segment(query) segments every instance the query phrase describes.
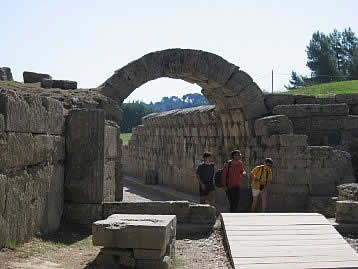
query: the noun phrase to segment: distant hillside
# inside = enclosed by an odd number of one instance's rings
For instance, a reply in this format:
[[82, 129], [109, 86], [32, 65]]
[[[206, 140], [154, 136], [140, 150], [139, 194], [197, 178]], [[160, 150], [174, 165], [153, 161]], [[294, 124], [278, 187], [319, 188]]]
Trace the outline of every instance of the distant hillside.
[[297, 94], [313, 95], [321, 97], [326, 96], [338, 94], [349, 93], [358, 93], [358, 80], [351, 80], [349, 81], [335, 82], [319, 84], [308, 87], [306, 87], [290, 90], [284, 93], [299, 95]]
[[192, 93], [184, 95], [181, 98], [176, 96], [167, 97], [163, 97], [161, 101], [155, 103], [151, 102], [148, 104], [141, 102], [145, 107], [151, 110], [160, 112], [173, 110], [175, 109], [179, 109], [195, 107], [205, 105], [209, 105], [210, 103], [206, 98], [206, 97], [199, 93]]
[[122, 111], [121, 116], [120, 128], [122, 133], [131, 133], [132, 128], [141, 124], [141, 118], [151, 113], [156, 112], [160, 112], [172, 110], [177, 109], [181, 109], [195, 107], [205, 105], [209, 105], [210, 103], [202, 94], [198, 93], [191, 94], [187, 94], [180, 98], [176, 96], [167, 97], [163, 97], [161, 101], [156, 103], [151, 102], [147, 104], [143, 102], [139, 102], [123, 103], [121, 107]]

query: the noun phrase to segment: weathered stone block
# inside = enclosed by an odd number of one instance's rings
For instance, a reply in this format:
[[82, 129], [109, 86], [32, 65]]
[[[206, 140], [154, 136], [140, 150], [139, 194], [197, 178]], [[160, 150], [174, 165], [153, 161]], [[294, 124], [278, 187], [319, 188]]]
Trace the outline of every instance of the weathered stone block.
[[333, 218], [335, 217], [337, 197], [325, 196], [311, 196], [310, 199], [309, 208], [309, 212], [319, 213], [324, 215], [324, 216], [329, 218]]
[[105, 220], [97, 221], [92, 225], [93, 241], [93, 245], [98, 246], [122, 248], [131, 248], [136, 249], [140, 248], [145, 249], [162, 249], [166, 247], [175, 233], [176, 227], [176, 215], [125, 215], [115, 214], [110, 216]]
[[336, 179], [336, 170], [333, 168], [311, 168], [310, 171], [309, 185], [310, 193], [313, 196], [334, 196], [334, 195], [336, 191], [335, 183]]
[[280, 105], [289, 105], [294, 104], [294, 96], [289, 94], [268, 94], [264, 95], [265, 104], [270, 112], [275, 106]]
[[4, 132], [5, 130], [5, 124], [4, 115], [0, 114], [0, 133]]
[[353, 105], [358, 104], [358, 94], [338, 94], [334, 96], [337, 103], [345, 103], [349, 105]]
[[158, 171], [151, 169], [147, 169], [145, 173], [145, 184], [151, 185], [155, 185], [158, 184]]
[[338, 198], [340, 201], [345, 200], [351, 200], [358, 201], [358, 183], [350, 183], [348, 184], [344, 184], [340, 185], [337, 187], [338, 191]]
[[95, 221], [103, 219], [103, 205], [101, 204], [85, 204], [73, 203], [65, 202], [64, 209], [64, 219], [69, 223], [86, 225], [90, 225]]
[[[84, 203], [101, 203], [106, 199], [104, 185], [104, 110], [99, 110], [79, 109], [77, 110], [70, 110], [67, 120], [66, 139], [66, 149], [67, 153], [66, 160], [65, 201]], [[113, 189], [115, 188], [113, 184]]]
[[68, 90], [73, 89], [77, 89], [77, 83], [76, 81], [62, 80], [52, 80], [53, 84], [52, 83], [52, 88], [58, 88]]
[[11, 70], [9, 67], [0, 67], [0, 81], [13, 81], [13, 78]]
[[280, 105], [276, 106], [273, 110], [273, 114], [280, 115], [285, 115], [291, 118], [300, 118], [318, 116], [322, 117], [327, 116], [344, 116], [348, 115], [349, 107], [345, 104], [328, 104], [324, 105], [318, 104], [297, 104], [295, 105]]
[[121, 165], [120, 161], [116, 161], [115, 164], [115, 201], [122, 201], [123, 199], [123, 177], [122, 173]]
[[358, 104], [354, 105], [350, 105], [350, 107], [349, 114], [354, 115], [358, 115]]
[[[124, 255], [126, 256], [117, 255], [120, 253], [112, 251], [106, 251], [106, 248], [103, 248], [99, 254], [96, 258], [96, 264], [101, 266], [105, 266], [106, 269], [109, 265], [112, 268], [127, 268], [125, 269], [131, 268], [135, 268], [136, 262], [134, 258], [130, 256]], [[110, 254], [106, 253], [110, 252]]]
[[40, 97], [33, 95], [20, 96], [12, 92], [0, 92], [0, 113], [4, 115], [5, 121], [5, 131], [11, 132], [15, 132], [51, 134], [62, 134], [64, 129], [64, 110], [62, 104], [58, 101], [52, 98]]
[[183, 223], [188, 222], [189, 208], [190, 203], [187, 201], [154, 201], [150, 202], [127, 202], [105, 203], [103, 204], [104, 208], [104, 213], [103, 217], [106, 218], [113, 214], [137, 214], [160, 215], [176, 215], [178, 223]]
[[51, 79], [47, 79], [45, 78], [41, 80], [41, 87], [44, 88], [52, 88], [53, 86], [53, 80]]
[[149, 259], [147, 260], [159, 259], [163, 257], [167, 251], [167, 248], [163, 249], [159, 249], [161, 250], [155, 249], [134, 249], [133, 251], [135, 260], [136, 259]]
[[117, 132], [119, 132], [119, 127], [114, 123], [106, 121], [104, 133], [104, 153], [105, 158], [109, 158], [113, 159], [115, 158], [119, 158], [119, 155], [117, 149], [118, 145], [117, 144]]
[[316, 102], [316, 98], [315, 96], [303, 95], [294, 95], [296, 105], [297, 104], [315, 104]]
[[112, 161], [105, 161], [104, 171], [103, 180], [103, 198], [105, 202], [114, 202], [115, 200], [115, 188], [116, 172], [115, 168], [116, 162]]
[[43, 81], [41, 80], [44, 79], [52, 79], [52, 77], [50, 75], [46, 74], [31, 72], [26, 71], [22, 73], [24, 74], [23, 75], [24, 83], [35, 83]]
[[13, 240], [17, 242], [23, 242], [31, 238], [36, 232], [41, 231], [44, 233], [55, 231], [59, 226], [63, 208], [63, 177], [64, 171], [62, 166], [51, 166], [33, 166], [30, 168], [16, 172], [11, 175], [0, 175], [0, 210], [2, 210], [0, 216], [0, 242], [7, 240]]
[[344, 201], [337, 201], [336, 204], [336, 220], [337, 222], [346, 223], [358, 223], [358, 201], [354, 201], [346, 200]]
[[255, 134], [258, 136], [268, 136], [282, 134], [291, 134], [293, 131], [293, 127], [292, 123], [288, 118], [287, 116], [281, 115], [278, 115], [274, 116], [270, 116], [262, 118], [259, 119], [255, 121]]
[[8, 168], [22, 167], [39, 164], [56, 163], [65, 159], [65, 142], [63, 137], [46, 135], [33, 135], [29, 133], [2, 133], [0, 136], [0, 165], [3, 169]]
[[167, 269], [171, 268], [171, 261], [169, 256], [165, 256], [165, 257], [159, 260], [137, 260], [136, 267], [136, 268], [141, 269]]
[[189, 223], [198, 224], [215, 224], [216, 218], [216, 209], [213, 207], [209, 205], [201, 204], [193, 204], [189, 206]]
[[278, 141], [277, 145], [279, 145], [285, 147], [294, 147], [301, 146], [299, 147], [306, 146], [307, 146], [307, 135], [303, 135], [287, 134], [283, 134], [281, 135], [277, 135], [278, 139]]

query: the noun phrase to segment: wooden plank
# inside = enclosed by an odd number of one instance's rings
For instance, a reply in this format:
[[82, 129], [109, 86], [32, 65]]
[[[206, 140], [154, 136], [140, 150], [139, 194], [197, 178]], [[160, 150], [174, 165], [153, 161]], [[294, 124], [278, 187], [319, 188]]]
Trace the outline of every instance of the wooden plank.
[[327, 230], [321, 229], [323, 230], [284, 230], [258, 231], [257, 230], [251, 231], [234, 231], [226, 230], [227, 237], [228, 236], [257, 236], [278, 235], [319, 235], [324, 236], [327, 234], [334, 234], [334, 231], [325, 229]]
[[235, 267], [235, 268], [244, 269], [316, 269], [331, 268], [329, 269], [336, 268], [358, 268], [358, 262], [354, 261], [343, 261], [341, 262], [324, 262], [302, 263], [297, 263], [275, 264], [258, 264], [242, 265], [238, 265], [234, 263]]
[[225, 218], [223, 222], [227, 225], [243, 225], [264, 226], [271, 225], [275, 226], [280, 225], [280, 226], [285, 225], [329, 225], [330, 223], [329, 221], [318, 216], [313, 216], [305, 218], [303, 217], [298, 218], [296, 217], [284, 217], [279, 216], [281, 217], [269, 218], [265, 218], [265, 220], [260, 219], [255, 217], [251, 218], [240, 218], [242, 219], [234, 218]]
[[259, 241], [230, 241], [230, 244], [234, 245], [236, 244], [250, 247], [251, 246], [256, 246], [259, 244], [262, 246], [288, 246], [292, 247], [296, 246], [317, 245], [344, 245], [348, 243], [343, 239], [329, 239], [315, 240], [311, 240], [307, 239], [309, 240], [295, 240], [265, 241], [263, 240]]
[[307, 240], [311, 239], [312, 240], [333, 239], [341, 239], [342, 237], [341, 235], [337, 233], [338, 234], [328, 234], [323, 237], [322, 235], [268, 235], [264, 238], [260, 236], [234, 236], [232, 235], [228, 237], [229, 242], [230, 241], [265, 241], [263, 240], [270, 241], [279, 241], [300, 240]]
[[337, 231], [332, 227], [330, 222], [321, 215], [314, 213], [310, 214], [300, 213], [282, 213], [272, 214], [268, 213], [260, 214], [230, 214], [222, 214], [222, 220], [231, 256], [236, 268], [258, 268], [273, 268], [277, 269], [286, 268], [358, 268], [358, 255]]
[[322, 262], [330, 262], [351, 261], [358, 261], [358, 257], [352, 257], [343, 255], [339, 257], [333, 256], [335, 257], [327, 256], [318, 256], [296, 257], [276, 257], [254, 258], [235, 258], [233, 259], [234, 263], [241, 265], [254, 264], [270, 264], [291, 263], [297, 263], [298, 261], [301, 263]]
[[350, 253], [354, 254], [355, 252], [349, 245], [345, 244], [340, 244], [336, 245], [307, 245], [295, 246], [294, 248], [285, 246], [275, 246], [274, 248], [271, 246], [262, 246], [258, 245], [254, 246], [239, 245], [233, 246], [232, 251], [236, 251], [239, 253], [245, 253], [246, 251], [251, 253], [256, 250], [258, 256], [262, 253], [274, 251], [285, 253], [293, 253], [298, 252], [302, 250], [305, 251], [309, 251], [312, 253], [316, 252], [320, 253], [324, 253], [324, 251], [333, 251], [331, 250], [342, 251], [344, 250], [348, 252], [346, 253]]
[[327, 230], [336, 231], [336, 230], [331, 224], [321, 225], [278, 225], [274, 226], [266, 225], [257, 226], [251, 225], [237, 225], [239, 224], [231, 225], [225, 224], [225, 230], [228, 231], [252, 231], [256, 230], [261, 231], [271, 231], [279, 230], [277, 231], [288, 230]]
[[253, 248], [240, 249], [236, 249], [230, 246], [232, 258], [244, 258], [267, 257], [278, 257], [276, 256], [285, 257], [289, 257], [312, 256], [323, 256], [346, 255], [351, 255], [351, 257], [356, 256], [352, 249], [350, 250], [345, 249], [341, 250], [337, 249], [319, 249], [315, 250], [309, 249], [290, 249], [286, 248], [285, 250], [275, 248], [257, 251]]
[[257, 217], [264, 216], [268, 217], [283, 216], [305, 216], [303, 217], [312, 216], [318, 216], [325, 217], [321, 214], [317, 213], [302, 213], [299, 212], [295, 213], [221, 213], [221, 216], [226, 217], [251, 217], [255, 216]]

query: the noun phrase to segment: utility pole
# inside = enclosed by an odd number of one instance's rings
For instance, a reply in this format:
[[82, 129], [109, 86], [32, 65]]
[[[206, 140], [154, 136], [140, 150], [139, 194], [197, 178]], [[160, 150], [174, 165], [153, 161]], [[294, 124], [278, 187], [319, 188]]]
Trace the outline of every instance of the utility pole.
[[273, 93], [273, 68], [272, 70], [272, 95]]

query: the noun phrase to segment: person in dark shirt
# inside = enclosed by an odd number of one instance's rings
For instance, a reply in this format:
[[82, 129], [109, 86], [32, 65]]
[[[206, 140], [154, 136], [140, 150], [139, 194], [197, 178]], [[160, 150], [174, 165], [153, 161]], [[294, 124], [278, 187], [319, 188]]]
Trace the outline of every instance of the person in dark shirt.
[[196, 171], [196, 176], [199, 183], [199, 187], [200, 203], [202, 204], [206, 203], [206, 201], [209, 197], [209, 202], [212, 206], [216, 207], [215, 187], [213, 182], [213, 178], [215, 173], [215, 165], [212, 161], [212, 154], [209, 152], [205, 152], [203, 155], [203, 161], [198, 167]]

